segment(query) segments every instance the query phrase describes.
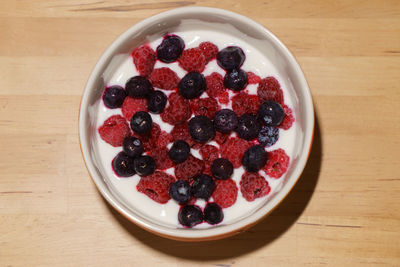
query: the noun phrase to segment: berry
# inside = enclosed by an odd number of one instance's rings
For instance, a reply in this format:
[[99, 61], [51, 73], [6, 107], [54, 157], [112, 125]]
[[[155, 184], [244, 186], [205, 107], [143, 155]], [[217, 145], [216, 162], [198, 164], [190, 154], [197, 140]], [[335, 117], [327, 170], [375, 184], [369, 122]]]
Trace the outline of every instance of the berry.
[[153, 140], [155, 140], [155, 144], [156, 146], [161, 148], [166, 147], [171, 141], [172, 143], [172, 136], [168, 133], [165, 131], [161, 131], [157, 138]]
[[244, 154], [242, 158], [242, 164], [246, 170], [246, 171], [251, 172], [257, 172], [263, 167], [264, 167], [268, 159], [268, 155], [263, 147], [259, 145], [255, 145], [251, 147], [244, 153]]
[[208, 223], [214, 225], [219, 223], [223, 220], [224, 216], [221, 208], [218, 204], [214, 203], [208, 203], [204, 210], [204, 220]]
[[247, 72], [248, 82], [250, 84], [256, 84], [260, 82], [261, 80], [261, 78], [257, 75], [252, 72]]
[[207, 94], [211, 97], [216, 98], [218, 97], [226, 91], [224, 87], [223, 78], [224, 77], [220, 74], [216, 72], [213, 72], [212, 74], [205, 77], [206, 81], [207, 89]]
[[159, 135], [160, 137], [161, 130], [159, 125], [155, 123], [153, 123], [153, 126], [150, 132], [144, 134], [140, 134], [134, 133], [134, 136], [138, 138], [142, 141], [143, 145], [144, 151], [148, 151], [152, 149], [153, 149], [154, 146], [157, 146], [157, 142]]
[[216, 186], [212, 195], [213, 201], [217, 204], [222, 208], [227, 208], [231, 206], [236, 202], [238, 193], [238, 188], [236, 184], [232, 179], [227, 179], [229, 180], [215, 180]]
[[283, 104], [284, 101], [283, 92], [278, 81], [273, 77], [269, 77], [262, 79], [259, 83], [257, 90], [257, 94], [261, 103], [268, 100], [272, 100], [281, 104]]
[[194, 71], [198, 72], [202, 72], [204, 70], [206, 63], [206, 59], [201, 49], [199, 48], [192, 48], [183, 51], [178, 61], [180, 66], [185, 70], [189, 72]]
[[279, 129], [274, 127], [264, 126], [260, 131], [258, 136], [257, 138], [260, 144], [265, 147], [269, 147], [275, 144], [279, 138]]
[[218, 131], [217, 130], [215, 137], [214, 136], [214, 141], [215, 141], [220, 145], [224, 144], [229, 136], [229, 134], [224, 134]]
[[153, 113], [157, 114], [161, 113], [164, 109], [167, 103], [167, 96], [161, 91], [157, 90], [151, 92], [148, 97], [148, 110]]
[[191, 118], [188, 124], [189, 132], [192, 138], [196, 141], [203, 143], [213, 139], [215, 135], [215, 130], [213, 124], [211, 120], [204, 116], [196, 116], [192, 118]]
[[225, 91], [226, 92], [221, 93], [218, 97], [218, 101], [222, 104], [228, 105], [229, 103], [229, 93]]
[[140, 111], [147, 111], [147, 100], [145, 99], [138, 99], [130, 97], [126, 97], [123, 103], [121, 110], [123, 115], [126, 119], [130, 121], [132, 116], [137, 112]]
[[143, 45], [133, 50], [132, 55], [133, 61], [135, 65], [137, 70], [141, 76], [149, 76], [152, 71], [156, 60], [156, 56], [154, 50], [150, 47], [146, 45]]
[[194, 180], [193, 184], [191, 186], [191, 192], [194, 197], [203, 199], [208, 200], [210, 197], [215, 187], [215, 183], [211, 176], [205, 174], [201, 174], [196, 176], [195, 176], [193, 180]]
[[128, 155], [133, 158], [141, 155], [143, 152], [144, 151], [142, 141], [136, 137], [130, 136], [131, 137], [126, 137], [123, 142], [123, 151]]
[[181, 96], [185, 98], [186, 99], [193, 99], [199, 97], [206, 89], [206, 81], [204, 77], [201, 73], [194, 71], [190, 71], [192, 72], [187, 73], [181, 80], [178, 85], [178, 90]]
[[274, 101], [270, 100], [263, 102], [260, 106], [257, 114], [259, 119], [267, 126], [279, 126], [282, 121], [285, 115], [285, 114], [284, 110], [280, 104]]
[[201, 98], [197, 99], [194, 99], [191, 103], [191, 107], [193, 111], [194, 115], [200, 115], [208, 117], [209, 119], [213, 119], [213, 117], [216, 111], [219, 110], [219, 106], [217, 101], [213, 98]]
[[103, 125], [99, 127], [98, 131], [101, 138], [106, 142], [115, 147], [121, 146], [124, 140], [127, 136], [130, 136], [130, 130], [125, 118], [119, 115], [114, 115], [105, 120], [103, 124]]
[[127, 153], [123, 152], [121, 152], [117, 154], [117, 156], [113, 159], [112, 163], [113, 169], [116, 174], [121, 177], [127, 177], [132, 176], [135, 174], [134, 165], [134, 158], [130, 157]]
[[219, 157], [219, 152], [218, 148], [212, 145], [204, 144], [206, 145], [201, 146], [200, 150], [199, 151], [200, 155], [202, 156], [203, 160], [210, 162], [214, 160]]
[[246, 113], [257, 114], [258, 108], [259, 108], [259, 104], [258, 97], [255, 95], [250, 95], [244, 92], [241, 92], [232, 97], [232, 108], [235, 113], [239, 116], [240, 116]]
[[156, 164], [154, 159], [150, 156], [139, 156], [134, 159], [134, 168], [137, 174], [141, 176], [146, 176], [152, 174], [155, 170]]
[[150, 114], [144, 111], [138, 111], [132, 116], [130, 124], [132, 130], [137, 133], [142, 134], [150, 132], [152, 128], [153, 124], [152, 119]]
[[190, 155], [187, 160], [181, 163], [176, 165], [175, 170], [175, 175], [177, 179], [188, 181], [192, 181], [192, 178], [197, 175], [202, 173], [205, 167], [205, 162], [191, 155]]
[[137, 98], [146, 98], [153, 90], [153, 89], [152, 85], [148, 79], [142, 76], [135, 76], [133, 77], [132, 77], [127, 81], [125, 86], [127, 93], [130, 97]]
[[176, 88], [178, 84], [179, 80], [179, 78], [175, 72], [170, 69], [166, 67], [161, 67], [163, 68], [154, 69], [150, 76], [150, 80], [154, 87], [167, 90], [172, 90]]
[[238, 69], [232, 69], [227, 72], [224, 78], [224, 86], [234, 91], [240, 91], [246, 87], [248, 82], [247, 79], [247, 73], [241, 69], [237, 70]]
[[186, 181], [180, 180], [175, 181], [177, 182], [172, 183], [169, 190], [169, 194], [172, 199], [176, 200], [179, 204], [183, 204], [189, 201], [191, 197], [191, 189], [190, 184]]
[[242, 176], [240, 183], [240, 189], [244, 198], [248, 201], [253, 201], [257, 198], [259, 198], [265, 196], [269, 193], [271, 189], [268, 184], [268, 183], [263, 176], [262, 176], [257, 173], [249, 173], [245, 172]]
[[217, 62], [220, 67], [226, 70], [230, 70], [240, 68], [242, 65], [245, 59], [245, 55], [242, 49], [236, 46], [229, 46], [225, 48], [218, 52], [217, 57]]
[[283, 104], [282, 106], [284, 110], [285, 114], [285, 115], [281, 123], [278, 127], [284, 129], [284, 130], [288, 130], [292, 125], [294, 121], [294, 117], [291, 108], [290, 109], [287, 105]]
[[178, 219], [179, 221], [182, 225], [190, 228], [198, 224], [203, 222], [203, 214], [201, 210], [198, 206], [192, 205], [186, 205], [180, 208], [178, 215]]
[[174, 126], [171, 132], [171, 135], [174, 141], [181, 140], [183, 140], [187, 142], [190, 146], [194, 144], [194, 141], [190, 136], [187, 123], [182, 123]]
[[220, 109], [214, 116], [214, 126], [216, 130], [222, 133], [229, 133], [234, 130], [237, 127], [238, 121], [236, 114], [232, 110], [228, 109]]
[[220, 152], [222, 157], [227, 159], [228, 160], [233, 164], [234, 168], [237, 168], [241, 166], [241, 160], [246, 150], [251, 146], [250, 142], [247, 141], [239, 138], [231, 137], [225, 142], [225, 143], [221, 145], [221, 150]]
[[191, 112], [189, 101], [180, 96], [178, 93], [171, 93], [168, 98], [169, 106], [167, 106], [161, 114], [161, 117], [163, 121], [173, 125], [179, 124], [184, 122], [188, 119], [190, 118]]
[[122, 87], [118, 86], [113, 86], [106, 88], [103, 97], [103, 99], [105, 106], [111, 109], [113, 109], [121, 107], [124, 101], [126, 96], [126, 92]]
[[168, 152], [169, 152], [167, 147], [155, 147], [151, 149], [149, 155], [150, 156], [154, 159], [155, 163], [157, 169], [163, 170], [171, 168], [174, 164], [173, 163], [168, 156]]
[[166, 63], [170, 63], [176, 61], [181, 55], [185, 45], [183, 40], [178, 36], [174, 35], [170, 35], [165, 37], [161, 44], [157, 47], [157, 56], [159, 60]]
[[279, 149], [272, 151], [268, 152], [268, 159], [267, 163], [264, 168], [265, 171], [267, 175], [273, 178], [279, 178], [287, 171], [290, 159], [283, 149]]
[[256, 116], [251, 114], [244, 114], [238, 118], [238, 125], [236, 129], [236, 131], [239, 137], [246, 140], [252, 140], [256, 138], [261, 128]]
[[223, 180], [229, 179], [232, 176], [233, 172], [233, 164], [228, 160], [224, 158], [216, 158], [211, 164], [211, 170], [212, 174], [216, 179]]
[[214, 58], [215, 58], [218, 52], [218, 47], [214, 44], [210, 42], [204, 42], [200, 43], [199, 47], [202, 51], [204, 56], [205, 56], [206, 62], [208, 62]]
[[184, 161], [189, 157], [190, 153], [190, 147], [187, 142], [186, 142], [182, 140], [179, 140], [174, 142], [168, 154], [169, 158], [174, 162], [176, 163], [180, 163]]
[[173, 176], [169, 175], [164, 172], [160, 171], [156, 171], [149, 176], [141, 177], [139, 182], [136, 187], [138, 191], [147, 195], [148, 197], [161, 204], [167, 203], [170, 198], [169, 191], [170, 186], [175, 180]]

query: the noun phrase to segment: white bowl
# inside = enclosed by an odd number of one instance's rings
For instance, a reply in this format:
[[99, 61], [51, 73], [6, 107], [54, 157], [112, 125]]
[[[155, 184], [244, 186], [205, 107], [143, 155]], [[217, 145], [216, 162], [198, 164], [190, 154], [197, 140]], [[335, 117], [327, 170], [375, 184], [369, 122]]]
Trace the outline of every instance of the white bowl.
[[[82, 97], [80, 110], [79, 125], [79, 130], [81, 149], [89, 173], [102, 195], [114, 208], [131, 221], [143, 228], [158, 235], [177, 240], [194, 241], [211, 240], [226, 237], [240, 232], [256, 223], [273, 210], [286, 196], [293, 187], [303, 171], [311, 148], [314, 126], [314, 111], [309, 88], [303, 73], [295, 59], [286, 47], [270, 32], [261, 25], [246, 17], [235, 13], [220, 9], [201, 7], [185, 7], [164, 12], [144, 20], [133, 26], [114, 41], [101, 57], [90, 76]], [[95, 124], [96, 114], [89, 109], [100, 99], [105, 86], [104, 80], [115, 70], [118, 65], [117, 55], [129, 53], [133, 48], [145, 43], [148, 36], [161, 36], [166, 32], [173, 32], [174, 27], [189, 22], [200, 27], [207, 27], [207, 25], [213, 25], [234, 34], [264, 53], [277, 69], [293, 96], [293, 110], [300, 133], [297, 139], [296, 152], [293, 156], [281, 190], [248, 216], [226, 225], [204, 229], [194, 229], [172, 228], [149, 219], [130, 207], [107, 182], [109, 178], [100, 171], [98, 156], [93, 144], [97, 129]]]

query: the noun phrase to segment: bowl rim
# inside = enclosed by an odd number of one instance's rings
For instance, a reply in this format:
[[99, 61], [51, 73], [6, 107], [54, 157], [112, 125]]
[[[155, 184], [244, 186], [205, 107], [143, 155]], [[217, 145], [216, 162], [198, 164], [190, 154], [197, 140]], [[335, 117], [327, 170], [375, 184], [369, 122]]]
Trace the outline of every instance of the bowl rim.
[[[219, 239], [234, 235], [241, 232], [257, 223], [274, 210], [286, 197], [301, 176], [310, 153], [314, 131], [314, 109], [309, 87], [303, 72], [295, 58], [289, 50], [278, 38], [262, 25], [255, 21], [243, 15], [222, 9], [207, 7], [199, 7], [185, 7], [169, 10], [155, 15], [142, 20], [131, 27], [123, 33], [110, 45], [102, 55], [96, 64], [90, 75], [84, 90], [81, 100], [79, 112], [79, 139], [81, 151], [86, 167], [91, 178], [104, 198], [121, 214], [126, 218], [140, 227], [157, 235], [176, 240], [185, 241], [202, 241]], [[175, 229], [165, 227], [136, 216], [127, 209], [113, 194], [107, 187], [100, 176], [97, 175], [96, 168], [91, 160], [88, 140], [86, 140], [86, 131], [88, 130], [85, 111], [88, 106], [90, 92], [94, 86], [96, 78], [100, 76], [103, 68], [119, 47], [135, 32], [155, 21], [182, 14], [186, 15], [192, 13], [213, 13], [213, 15], [221, 15], [225, 17], [229, 17], [251, 25], [270, 39], [285, 56], [294, 70], [300, 83], [299, 86], [303, 89], [305, 103], [304, 108], [309, 127], [304, 129], [304, 149], [300, 152], [297, 164], [294, 169], [292, 174], [279, 192], [263, 206], [249, 216], [231, 224], [203, 229], [183, 229], [179, 228]]]

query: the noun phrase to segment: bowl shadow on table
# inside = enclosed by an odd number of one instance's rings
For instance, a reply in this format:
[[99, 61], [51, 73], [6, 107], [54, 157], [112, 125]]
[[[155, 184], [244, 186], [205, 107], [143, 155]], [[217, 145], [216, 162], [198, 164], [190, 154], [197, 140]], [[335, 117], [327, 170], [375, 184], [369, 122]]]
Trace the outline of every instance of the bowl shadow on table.
[[176, 257], [198, 261], [207, 261], [227, 259], [237, 257], [251, 252], [271, 244], [293, 226], [307, 206], [315, 189], [320, 171], [322, 155], [322, 148], [321, 135], [318, 122], [316, 117], [314, 137], [312, 149], [306, 166], [299, 180], [293, 189], [277, 208], [263, 220], [243, 233], [221, 240], [202, 242], [187, 242], [175, 241], [156, 236], [142, 229], [131, 222], [117, 212], [104, 200], [109, 210], [122, 227], [134, 238], [140, 241], [144, 244], [160, 252]]

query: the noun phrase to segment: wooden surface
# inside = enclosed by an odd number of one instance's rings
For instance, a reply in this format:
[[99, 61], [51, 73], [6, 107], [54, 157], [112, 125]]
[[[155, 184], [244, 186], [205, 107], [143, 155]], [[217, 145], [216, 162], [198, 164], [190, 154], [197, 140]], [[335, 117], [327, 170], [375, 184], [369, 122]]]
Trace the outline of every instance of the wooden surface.
[[[265, 1], [203, 1], [108, 1], [86, 0], [61, 1], [1, 0], [0, 5], [0, 130], [0, 266], [284, 266], [305, 265], [356, 266], [377, 265], [400, 266], [400, 2], [396, 0], [291, 1], [287, 0]], [[296, 56], [309, 82], [316, 109], [317, 127], [311, 157], [299, 182], [279, 208], [263, 221], [246, 233], [225, 240], [197, 244], [172, 241], [157, 237], [140, 229], [116, 213], [101, 197], [88, 175], [79, 148], [77, 124], [80, 99], [89, 74], [102, 53], [118, 35], [140, 20], [169, 9], [189, 5], [216, 6], [243, 14], [263, 24], [281, 39]]]

